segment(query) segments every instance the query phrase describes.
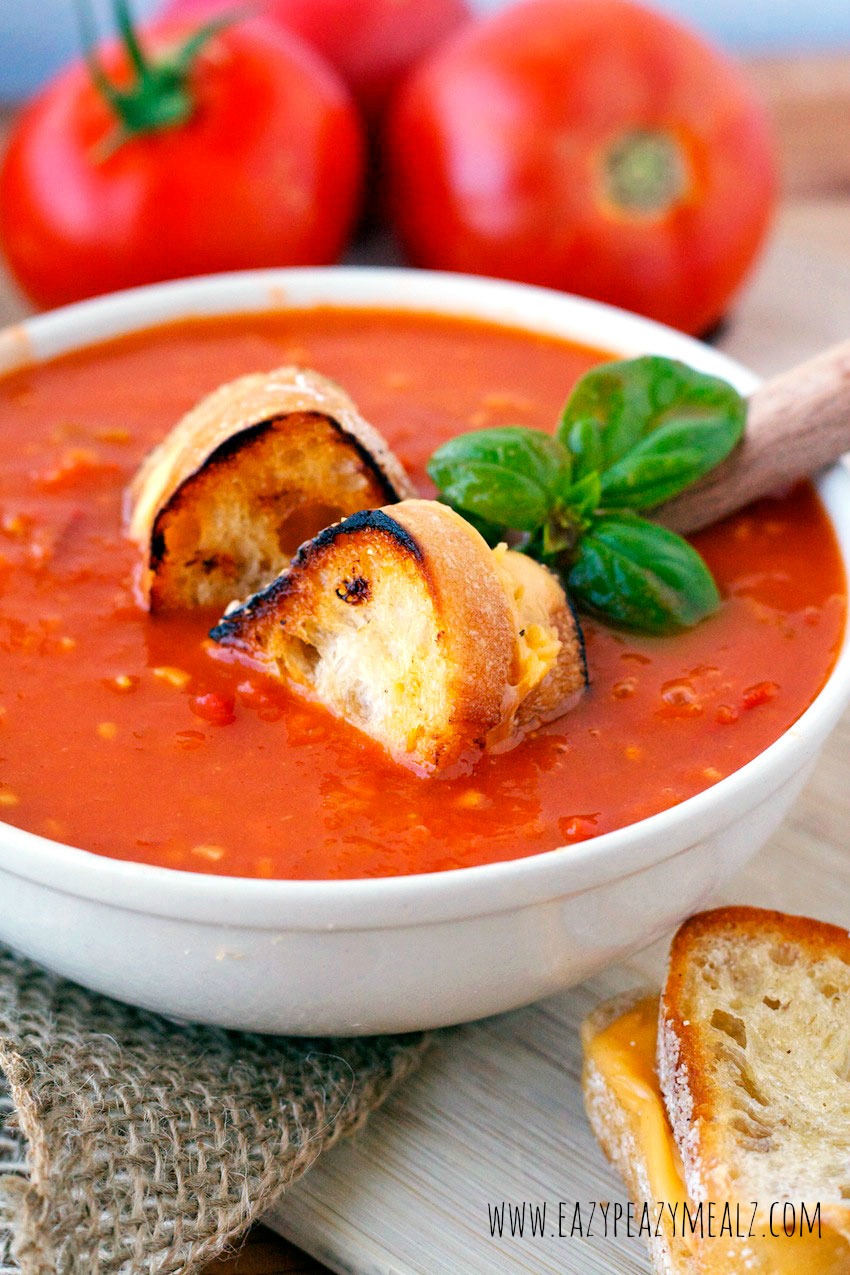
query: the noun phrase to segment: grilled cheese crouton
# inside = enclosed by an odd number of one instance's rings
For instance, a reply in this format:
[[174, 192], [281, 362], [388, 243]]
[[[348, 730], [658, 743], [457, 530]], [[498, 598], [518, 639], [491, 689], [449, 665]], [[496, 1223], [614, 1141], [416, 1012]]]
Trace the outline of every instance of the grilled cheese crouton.
[[383, 509], [360, 513], [326, 530], [301, 549], [289, 569], [268, 588], [226, 615], [211, 635], [219, 644], [245, 653], [382, 744], [395, 759], [423, 773], [465, 770], [485, 748], [506, 748], [539, 723], [567, 711], [587, 682], [581, 636], [560, 584], [546, 568], [503, 547], [494, 552], [471, 525], [447, 507], [434, 501], [408, 500]]
[[379, 506], [414, 494], [403, 467], [379, 433], [360, 416], [353, 402], [337, 385], [312, 371], [286, 366], [270, 373], [246, 375], [216, 390], [194, 407], [146, 458], [130, 489], [129, 533], [144, 553], [141, 589], [143, 600], [152, 610], [226, 604], [264, 586], [287, 566], [298, 546], [328, 524], [361, 509]]
[[[667, 979], [658, 1008], [655, 998], [614, 1002], [597, 1010], [584, 1024], [584, 1089], [589, 1119], [604, 1149], [622, 1172], [638, 1205], [659, 1199], [687, 1205], [692, 1215], [711, 1206], [716, 1220], [712, 1234], [682, 1236], [667, 1217], [651, 1248], [656, 1271], [685, 1275], [839, 1275], [850, 1269], [850, 938], [843, 928], [755, 908], [722, 908], [690, 918], [674, 936]], [[795, 1205], [795, 1235], [782, 1235], [785, 1200]], [[818, 1219], [812, 1234], [800, 1231], [803, 1204], [809, 1220]], [[724, 1209], [731, 1210], [733, 1229], [720, 1230]], [[740, 1205], [744, 1234], [734, 1223]]]

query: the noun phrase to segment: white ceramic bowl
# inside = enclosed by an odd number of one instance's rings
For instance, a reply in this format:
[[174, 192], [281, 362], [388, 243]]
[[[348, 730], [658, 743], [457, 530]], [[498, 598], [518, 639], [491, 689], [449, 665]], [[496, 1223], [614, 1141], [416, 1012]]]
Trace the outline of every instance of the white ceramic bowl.
[[[49, 967], [96, 990], [181, 1018], [269, 1032], [316, 1034], [403, 1031], [471, 1019], [521, 1005], [568, 986], [655, 939], [700, 905], [767, 840], [800, 790], [828, 734], [850, 698], [850, 640], [847, 636], [828, 684], [797, 723], [757, 758], [708, 790], [661, 814], [579, 844], [515, 861], [437, 874], [352, 881], [268, 881], [198, 875], [103, 858], [0, 824], [0, 940]], [[170, 284], [120, 294], [53, 312], [0, 335], [0, 371], [175, 317], [323, 304], [398, 307], [481, 317], [581, 341], [627, 355], [654, 352], [679, 357], [750, 392], [756, 378], [721, 354], [648, 321], [584, 300], [516, 284], [383, 268], [257, 272]], [[850, 564], [850, 475], [838, 465], [819, 480], [820, 491]]]

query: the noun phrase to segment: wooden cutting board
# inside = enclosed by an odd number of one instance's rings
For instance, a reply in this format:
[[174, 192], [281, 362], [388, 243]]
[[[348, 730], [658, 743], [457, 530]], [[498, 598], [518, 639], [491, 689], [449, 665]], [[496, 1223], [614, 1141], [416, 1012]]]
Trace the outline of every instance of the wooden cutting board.
[[[598, 1219], [592, 1237], [557, 1236], [560, 1201], [568, 1232], [578, 1202], [587, 1218], [592, 1201], [626, 1202], [622, 1184], [606, 1164], [589, 1131], [582, 1108], [577, 1027], [582, 1017], [601, 999], [633, 985], [660, 980], [666, 948], [663, 943], [578, 988], [530, 1008], [444, 1033], [419, 1074], [371, 1120], [364, 1134], [326, 1154], [266, 1222], [334, 1271], [361, 1275], [483, 1275], [511, 1271], [558, 1275], [634, 1275], [650, 1271], [642, 1239], [599, 1235]], [[850, 333], [850, 205], [789, 209], [756, 281], [720, 341], [724, 349], [762, 374], [776, 371]], [[717, 898], [810, 913], [850, 928], [850, 714], [832, 738], [803, 797], [769, 846]], [[491, 1237], [488, 1210], [505, 1203], [547, 1206], [545, 1237]], [[829, 252], [814, 247], [809, 222], [815, 221], [817, 242], [834, 241]]]

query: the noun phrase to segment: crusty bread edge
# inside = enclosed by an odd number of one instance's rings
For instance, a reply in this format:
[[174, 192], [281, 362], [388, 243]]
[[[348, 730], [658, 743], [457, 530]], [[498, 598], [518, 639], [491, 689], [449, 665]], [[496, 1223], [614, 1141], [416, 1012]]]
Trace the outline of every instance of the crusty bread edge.
[[441, 627], [439, 637], [454, 673], [460, 730], [470, 727], [479, 733], [471, 743], [483, 748], [487, 732], [498, 725], [502, 717], [504, 689], [509, 680], [513, 664], [516, 639], [511, 606], [490, 548], [481, 535], [459, 514], [437, 501], [412, 499], [384, 510], [411, 538], [418, 548], [421, 567]]
[[333, 381], [309, 369], [289, 365], [264, 373], [250, 373], [218, 387], [199, 401], [145, 457], [127, 489], [125, 500], [125, 522], [128, 536], [144, 551], [146, 573], [141, 589], [145, 595], [156, 563], [149, 557], [156, 527], [181, 490], [239, 435], [295, 414], [311, 414], [326, 419], [353, 448], [382, 488], [384, 503], [416, 496], [415, 488], [401, 463], [378, 430], [362, 417], [350, 396]]
[[274, 621], [279, 604], [296, 588], [300, 573], [311, 568], [343, 535], [353, 535], [363, 531], [377, 531], [387, 536], [399, 549], [417, 559], [421, 556], [418, 544], [385, 509], [360, 511], [320, 531], [316, 536], [299, 547], [289, 567], [267, 586], [243, 601], [235, 601], [228, 606], [222, 617], [209, 634], [216, 641], [229, 643], [239, 648], [239, 631], [246, 622]]
[[[695, 943], [705, 934], [716, 934], [722, 929], [743, 941], [750, 935], [762, 937], [773, 926], [780, 941], [793, 941], [814, 956], [839, 948], [850, 964], [850, 935], [846, 929], [809, 918], [756, 907], [730, 906], [703, 911], [688, 918], [678, 929], [671, 944], [667, 976], [660, 1001], [657, 1067], [662, 1094], [683, 1166], [688, 1193], [697, 1202], [711, 1198], [730, 1198], [729, 1183], [722, 1180], [723, 1170], [719, 1157], [712, 1148], [712, 1123], [701, 1118], [709, 1103], [697, 1044], [683, 1005], [684, 983]], [[707, 1181], [706, 1165], [714, 1165], [712, 1180]]]
[[503, 693], [512, 665], [515, 637], [508, 598], [493, 564], [491, 551], [481, 536], [454, 511], [433, 501], [415, 500], [355, 514], [323, 531], [300, 548], [288, 571], [242, 606], [228, 612], [211, 632], [212, 639], [245, 650], [239, 639], [242, 624], [274, 618], [279, 603], [298, 585], [299, 575], [334, 547], [340, 537], [374, 533], [387, 538], [393, 549], [416, 560], [419, 574], [432, 600], [438, 629], [435, 635], [455, 681], [454, 696], [458, 706], [446, 744], [446, 767], [463, 759], [465, 753], [482, 748], [486, 733], [500, 721]]
[[[585, 1108], [590, 1125], [605, 1155], [619, 1172], [636, 1207], [642, 1208], [644, 1201], [653, 1201], [646, 1163], [641, 1147], [637, 1121], [620, 1103], [589, 1055], [590, 1044], [600, 1032], [652, 993], [650, 989], [642, 988], [622, 994], [599, 1005], [582, 1023], [581, 1034], [584, 1056], [582, 1083]], [[654, 1228], [649, 1241], [650, 1256], [656, 1275], [697, 1275], [698, 1268], [693, 1257], [682, 1241], [677, 1242], [670, 1232], [669, 1219], [665, 1217], [660, 1228]]]

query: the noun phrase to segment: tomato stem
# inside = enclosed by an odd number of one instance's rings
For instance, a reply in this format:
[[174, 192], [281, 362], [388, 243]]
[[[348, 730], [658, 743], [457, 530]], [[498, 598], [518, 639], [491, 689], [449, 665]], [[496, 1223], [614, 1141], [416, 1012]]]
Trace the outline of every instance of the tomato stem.
[[616, 138], [604, 155], [603, 176], [606, 200], [614, 209], [627, 216], [650, 217], [663, 216], [679, 202], [687, 189], [689, 180], [687, 160], [678, 141], [664, 131], [640, 128], [626, 132]]
[[114, 128], [97, 149], [95, 158], [103, 162], [130, 138], [179, 126], [187, 122], [194, 114], [196, 103], [190, 84], [190, 78], [196, 59], [207, 44], [219, 31], [236, 21], [246, 10], [232, 11], [206, 23], [191, 34], [183, 43], [156, 59], [146, 55], [137, 33], [128, 0], [113, 0], [113, 11], [121, 42], [133, 72], [133, 79], [127, 88], [118, 87], [108, 76], [97, 54], [97, 36], [89, 0], [75, 0], [85, 57], [93, 82], [108, 104], [116, 122]]
[[136, 34], [132, 18], [127, 0], [115, 0], [115, 14], [118, 27], [127, 52], [138, 76], [142, 78], [149, 73], [149, 68]]

